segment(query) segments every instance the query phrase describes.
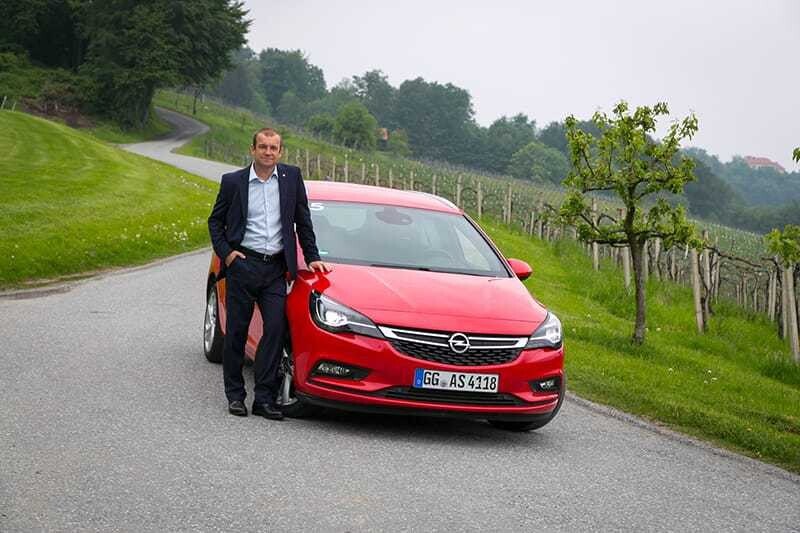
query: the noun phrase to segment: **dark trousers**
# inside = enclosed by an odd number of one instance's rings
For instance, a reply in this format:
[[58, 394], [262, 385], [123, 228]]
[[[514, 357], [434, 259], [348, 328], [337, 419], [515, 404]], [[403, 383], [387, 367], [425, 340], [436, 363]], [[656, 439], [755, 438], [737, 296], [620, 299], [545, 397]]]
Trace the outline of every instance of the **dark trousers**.
[[226, 272], [226, 331], [223, 350], [223, 368], [225, 391], [228, 401], [244, 400], [246, 396], [242, 371], [245, 345], [254, 308], [254, 304], [258, 304], [263, 320], [263, 333], [257, 348], [254, 366], [255, 383], [254, 392], [254, 403], [274, 404], [279, 388], [278, 373], [286, 331], [285, 301], [286, 297], [285, 262], [281, 259], [268, 262], [252, 257], [235, 259]]

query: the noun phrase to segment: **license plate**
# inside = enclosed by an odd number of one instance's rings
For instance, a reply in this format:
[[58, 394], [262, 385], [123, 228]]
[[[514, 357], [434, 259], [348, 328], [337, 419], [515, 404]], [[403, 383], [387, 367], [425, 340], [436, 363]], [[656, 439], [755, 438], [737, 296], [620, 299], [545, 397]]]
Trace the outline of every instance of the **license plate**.
[[453, 372], [423, 369], [415, 369], [413, 387], [427, 389], [452, 390], [461, 391], [494, 393], [498, 391], [499, 378], [499, 374], [481, 374]]

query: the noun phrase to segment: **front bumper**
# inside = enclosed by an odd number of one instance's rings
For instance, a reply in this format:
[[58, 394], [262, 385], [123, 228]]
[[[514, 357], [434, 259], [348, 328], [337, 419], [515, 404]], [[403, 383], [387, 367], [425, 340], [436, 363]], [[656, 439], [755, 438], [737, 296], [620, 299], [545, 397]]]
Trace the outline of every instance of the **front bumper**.
[[[560, 406], [564, 393], [563, 348], [551, 349], [523, 350], [516, 359], [505, 364], [478, 366], [460, 366], [443, 364], [411, 357], [397, 350], [389, 341], [359, 335], [332, 333], [319, 329], [307, 318], [304, 324], [293, 323], [292, 334], [296, 390], [298, 396], [312, 404], [354, 411], [486, 419], [510, 421], [535, 421], [551, 417]], [[412, 388], [414, 373], [417, 368], [448, 371], [499, 375], [498, 394], [464, 393]], [[315, 365], [322, 360], [336, 362], [369, 370], [369, 374], [359, 381], [311, 374]], [[562, 385], [557, 392], [533, 392], [530, 382], [558, 377]]]

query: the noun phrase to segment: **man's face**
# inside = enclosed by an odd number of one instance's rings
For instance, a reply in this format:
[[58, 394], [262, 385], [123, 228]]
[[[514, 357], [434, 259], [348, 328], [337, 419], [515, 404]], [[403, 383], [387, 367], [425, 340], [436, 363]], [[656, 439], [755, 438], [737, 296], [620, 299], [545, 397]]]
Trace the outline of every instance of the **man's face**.
[[277, 164], [282, 154], [281, 139], [280, 135], [271, 135], [259, 134], [256, 139], [256, 143], [255, 147], [251, 147], [251, 154], [253, 158], [259, 165], [267, 167], [272, 167]]

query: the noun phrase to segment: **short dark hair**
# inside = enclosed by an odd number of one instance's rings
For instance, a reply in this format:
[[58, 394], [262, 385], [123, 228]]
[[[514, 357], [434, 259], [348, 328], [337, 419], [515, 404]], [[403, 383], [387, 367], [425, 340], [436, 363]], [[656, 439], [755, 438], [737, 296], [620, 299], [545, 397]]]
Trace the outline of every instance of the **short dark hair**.
[[280, 147], [282, 150], [282, 144], [283, 140], [281, 134], [273, 128], [265, 127], [255, 132], [252, 139], [252, 147], [254, 148], [256, 147], [257, 139], [258, 135], [263, 134], [268, 137], [273, 136], [278, 136], [280, 139]]

